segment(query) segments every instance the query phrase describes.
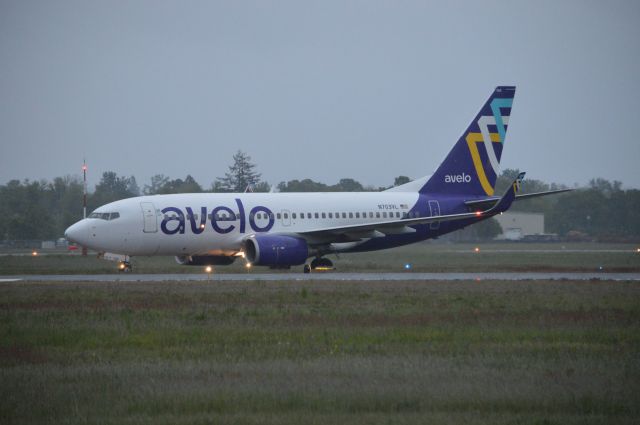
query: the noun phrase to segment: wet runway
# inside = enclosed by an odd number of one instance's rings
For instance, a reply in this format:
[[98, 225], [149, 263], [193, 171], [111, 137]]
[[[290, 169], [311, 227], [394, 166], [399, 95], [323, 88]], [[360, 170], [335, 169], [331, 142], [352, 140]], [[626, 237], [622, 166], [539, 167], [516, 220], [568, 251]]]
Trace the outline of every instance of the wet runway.
[[324, 280], [341, 281], [441, 281], [474, 280], [474, 281], [493, 280], [515, 281], [522, 280], [604, 280], [627, 281], [640, 281], [640, 273], [605, 273], [599, 272], [587, 273], [527, 272], [520, 273], [508, 272], [468, 273], [407, 273], [314, 273], [310, 274], [294, 273], [251, 273], [229, 274], [212, 274], [208, 276], [202, 273], [196, 274], [115, 274], [71, 275], [30, 275], [0, 276], [0, 283], [27, 281], [72, 282], [84, 281], [103, 282], [147, 282], [170, 281], [305, 281], [320, 281]]

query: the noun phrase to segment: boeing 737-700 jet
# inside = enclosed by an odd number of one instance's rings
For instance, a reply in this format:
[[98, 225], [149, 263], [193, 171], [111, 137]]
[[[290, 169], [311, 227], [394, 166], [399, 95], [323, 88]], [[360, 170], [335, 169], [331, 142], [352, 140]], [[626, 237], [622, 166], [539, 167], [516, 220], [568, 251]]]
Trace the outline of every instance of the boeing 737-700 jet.
[[520, 174], [501, 197], [494, 196], [494, 192], [516, 87], [502, 86], [496, 88], [434, 174], [382, 192], [334, 193], [203, 193], [142, 196], [113, 202], [98, 208], [86, 218], [68, 228], [64, 234], [69, 240], [99, 252], [119, 254], [123, 260], [121, 267], [130, 270], [130, 256], [173, 255], [179, 263], [187, 265], [228, 265], [241, 256], [252, 265], [282, 268], [304, 264], [304, 272], [334, 266], [325, 255], [386, 249], [437, 237], [483, 220], [507, 210], [515, 200], [561, 192], [556, 191], [516, 195], [524, 173]]

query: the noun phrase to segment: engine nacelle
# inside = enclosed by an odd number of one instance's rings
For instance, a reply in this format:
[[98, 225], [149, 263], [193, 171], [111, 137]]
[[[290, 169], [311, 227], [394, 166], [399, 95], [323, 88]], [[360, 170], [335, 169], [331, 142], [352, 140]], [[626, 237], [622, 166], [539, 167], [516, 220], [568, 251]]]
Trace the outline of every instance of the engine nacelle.
[[291, 236], [277, 235], [256, 235], [248, 238], [244, 241], [245, 257], [252, 265], [270, 266], [274, 267], [298, 265], [305, 263], [309, 255], [308, 245], [304, 239]]
[[183, 256], [176, 256], [175, 258], [177, 263], [183, 265], [201, 266], [212, 265], [230, 265], [235, 261], [236, 257], [234, 256], [190, 256], [187, 255]]

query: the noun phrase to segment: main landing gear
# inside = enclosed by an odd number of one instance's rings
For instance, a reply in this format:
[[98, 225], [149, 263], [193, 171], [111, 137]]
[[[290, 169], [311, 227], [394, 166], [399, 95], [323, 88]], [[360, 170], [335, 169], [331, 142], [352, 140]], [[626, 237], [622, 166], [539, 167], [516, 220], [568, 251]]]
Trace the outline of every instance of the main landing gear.
[[303, 270], [304, 273], [309, 273], [312, 271], [326, 271], [335, 270], [332, 261], [327, 258], [322, 257], [318, 257], [312, 260], [310, 264], [305, 264]]

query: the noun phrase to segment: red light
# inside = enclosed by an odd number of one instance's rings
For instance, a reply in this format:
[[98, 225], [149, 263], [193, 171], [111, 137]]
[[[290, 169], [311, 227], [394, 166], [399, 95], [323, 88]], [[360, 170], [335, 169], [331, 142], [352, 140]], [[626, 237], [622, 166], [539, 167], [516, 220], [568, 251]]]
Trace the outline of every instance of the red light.
[[87, 170], [87, 166], [85, 165], [83, 165], [82, 168], [83, 171], [86, 171]]
[[482, 214], [482, 212], [480, 211], [476, 211], [475, 215], [477, 216], [481, 216]]

